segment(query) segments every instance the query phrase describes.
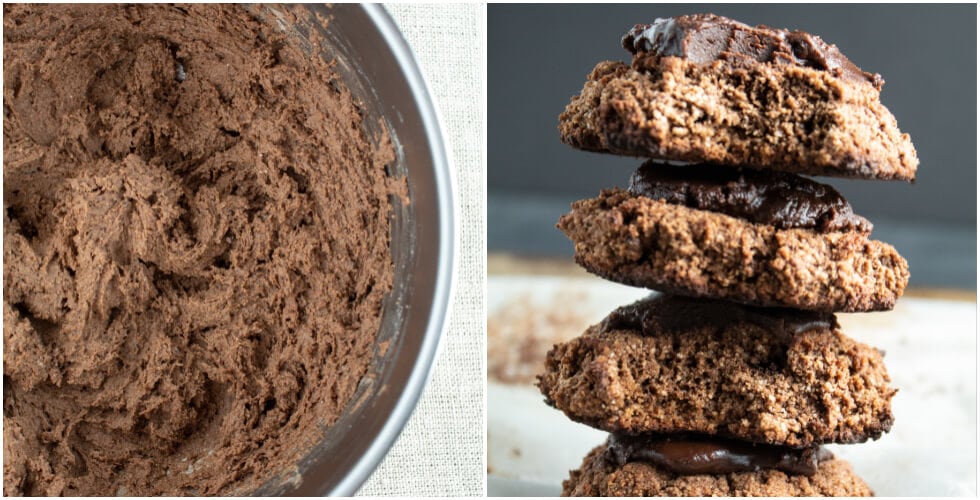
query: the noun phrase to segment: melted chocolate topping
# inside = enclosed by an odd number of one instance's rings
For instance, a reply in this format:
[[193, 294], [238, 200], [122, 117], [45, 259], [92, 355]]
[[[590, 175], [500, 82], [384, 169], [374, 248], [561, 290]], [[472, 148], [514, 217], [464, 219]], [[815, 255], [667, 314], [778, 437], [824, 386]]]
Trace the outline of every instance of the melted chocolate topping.
[[762, 25], [754, 27], [715, 14], [698, 14], [673, 18], [659, 18], [652, 24], [638, 24], [623, 37], [623, 46], [634, 55], [644, 53], [659, 57], [668, 56], [682, 57], [699, 64], [705, 64], [718, 60], [737, 62], [756, 62], [802, 66], [830, 72], [834, 76], [856, 81], [867, 81], [880, 91], [884, 83], [882, 76], [863, 71], [841, 53], [836, 46], [825, 43], [820, 37], [804, 32], [770, 28]]
[[632, 175], [629, 191], [636, 195], [664, 200], [668, 203], [717, 212], [740, 218], [755, 223], [770, 225], [780, 229], [800, 228], [826, 232], [855, 230], [865, 233], [872, 231], [872, 223], [853, 213], [851, 206], [833, 187], [790, 173], [736, 168], [704, 164], [677, 166], [661, 163], [647, 162]]
[[725, 328], [742, 323], [750, 323], [768, 331], [773, 335], [793, 336], [812, 330], [831, 330], [839, 328], [834, 314], [785, 308], [768, 308], [744, 306], [726, 301], [692, 298], [663, 294], [657, 294], [650, 297], [615, 310], [603, 321], [603, 330], [629, 330], [650, 333], [680, 333], [697, 328]]
[[613, 434], [608, 438], [607, 459], [620, 466], [633, 461], [648, 462], [682, 475], [708, 474], [724, 474], [738, 472], [751, 472], [767, 469], [776, 469], [791, 474], [811, 476], [817, 472], [819, 463], [833, 458], [832, 453], [820, 446], [798, 449], [782, 446], [759, 444], [716, 437], [676, 435], [656, 435], [634, 436]]

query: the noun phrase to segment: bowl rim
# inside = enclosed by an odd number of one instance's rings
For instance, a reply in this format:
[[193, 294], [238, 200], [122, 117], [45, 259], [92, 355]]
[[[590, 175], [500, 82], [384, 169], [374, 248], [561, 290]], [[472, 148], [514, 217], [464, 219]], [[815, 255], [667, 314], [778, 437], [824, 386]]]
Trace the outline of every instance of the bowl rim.
[[351, 496], [358, 491], [377, 468], [406, 426], [415, 409], [423, 391], [430, 381], [448, 324], [450, 308], [455, 292], [458, 264], [459, 232], [458, 225], [459, 215], [451, 150], [433, 94], [420, 68], [413, 52], [391, 16], [379, 3], [359, 5], [390, 49], [417, 104], [426, 138], [431, 152], [439, 213], [439, 234], [448, 236], [439, 240], [435, 287], [429, 318], [415, 364], [392, 411], [370, 445], [340, 482], [329, 488], [328, 496]]

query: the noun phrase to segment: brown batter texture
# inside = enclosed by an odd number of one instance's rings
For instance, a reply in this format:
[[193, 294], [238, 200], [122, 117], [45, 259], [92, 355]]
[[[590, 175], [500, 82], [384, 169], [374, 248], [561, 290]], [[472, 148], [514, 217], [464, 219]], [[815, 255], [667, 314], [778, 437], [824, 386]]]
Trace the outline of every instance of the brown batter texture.
[[4, 5], [4, 494], [129, 495], [246, 493], [297, 460], [341, 414], [371, 362], [384, 299], [392, 287], [393, 271], [389, 242], [390, 196], [404, 191], [404, 180], [387, 177], [385, 168], [394, 158], [390, 137], [366, 133], [360, 108], [328, 63], [244, 7], [232, 5], [146, 6]]

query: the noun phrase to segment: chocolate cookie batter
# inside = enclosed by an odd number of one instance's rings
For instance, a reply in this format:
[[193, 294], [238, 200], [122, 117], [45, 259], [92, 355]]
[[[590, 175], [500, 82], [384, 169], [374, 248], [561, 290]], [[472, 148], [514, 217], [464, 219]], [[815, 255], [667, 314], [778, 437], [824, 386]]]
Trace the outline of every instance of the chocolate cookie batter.
[[360, 108], [328, 64], [259, 16], [264, 10], [231, 5], [143, 6], [4, 5], [4, 494], [131, 495], [246, 493], [297, 460], [343, 412], [372, 358], [384, 298], [392, 287], [393, 271], [389, 243], [389, 197], [404, 192], [404, 181], [387, 177], [385, 167], [394, 159], [390, 138], [366, 133]]

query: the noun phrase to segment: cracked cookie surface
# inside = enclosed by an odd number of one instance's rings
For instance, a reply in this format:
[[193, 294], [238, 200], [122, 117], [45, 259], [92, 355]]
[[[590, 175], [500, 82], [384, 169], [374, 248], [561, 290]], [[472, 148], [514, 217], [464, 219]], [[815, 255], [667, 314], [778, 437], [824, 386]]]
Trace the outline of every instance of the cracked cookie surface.
[[575, 261], [593, 274], [624, 284], [690, 296], [731, 300], [747, 304], [837, 312], [890, 310], [903, 292], [909, 277], [908, 264], [891, 245], [869, 238], [869, 234], [858, 230], [822, 232], [806, 229], [780, 229], [719, 213], [676, 205], [617, 189], [603, 190], [598, 197], [574, 202], [570, 213], [561, 217], [558, 226], [575, 244]]
[[891, 398], [895, 395], [880, 352], [841, 333], [832, 314], [780, 309], [749, 308], [730, 303], [658, 294], [612, 312], [602, 323], [592, 326], [581, 336], [555, 346], [547, 356], [544, 372], [537, 383], [546, 400], [573, 420], [608, 432], [669, 434], [688, 432], [798, 448], [830, 443], [856, 443], [878, 438], [892, 426]]

